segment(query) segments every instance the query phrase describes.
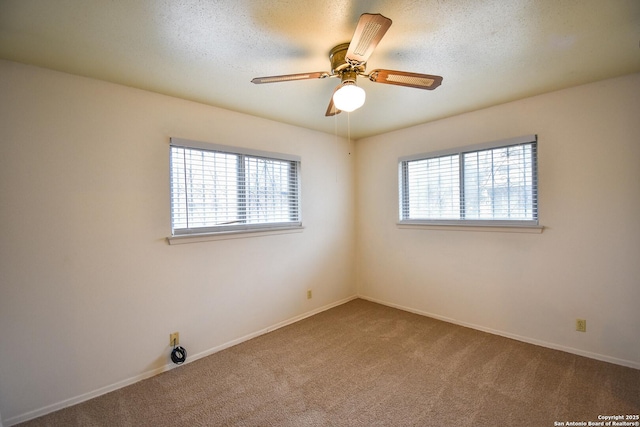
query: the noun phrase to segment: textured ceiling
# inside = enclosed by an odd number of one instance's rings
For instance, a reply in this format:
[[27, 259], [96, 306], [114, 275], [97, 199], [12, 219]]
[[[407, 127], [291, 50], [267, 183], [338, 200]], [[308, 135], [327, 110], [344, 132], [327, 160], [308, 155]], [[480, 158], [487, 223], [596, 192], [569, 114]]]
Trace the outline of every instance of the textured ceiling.
[[[0, 0], [0, 58], [122, 84], [330, 133], [346, 135], [348, 122], [352, 139], [356, 139], [550, 91], [640, 71], [640, 0], [356, 0], [352, 1], [236, 0]], [[368, 92], [365, 106], [352, 113], [325, 118], [324, 114], [337, 79], [311, 80], [255, 85], [249, 82], [253, 77], [330, 70], [328, 52], [333, 46], [350, 40], [361, 13], [381, 13], [394, 21], [368, 62], [368, 69], [383, 68], [444, 76], [443, 85], [433, 91], [378, 84], [361, 78], [358, 83]]]

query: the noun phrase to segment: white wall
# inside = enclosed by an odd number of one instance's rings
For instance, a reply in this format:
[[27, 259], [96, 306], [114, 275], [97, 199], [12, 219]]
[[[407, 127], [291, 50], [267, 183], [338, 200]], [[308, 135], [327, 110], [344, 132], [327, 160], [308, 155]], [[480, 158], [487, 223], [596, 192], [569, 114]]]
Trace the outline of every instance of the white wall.
[[[143, 91], [0, 60], [0, 369], [0, 410], [7, 425], [35, 416], [162, 369], [169, 363], [169, 333], [177, 331], [190, 355], [202, 354], [273, 325], [322, 308], [354, 295], [354, 189], [352, 148], [345, 139]], [[300, 233], [170, 246], [165, 239], [170, 233], [168, 154], [170, 136], [293, 154], [302, 156], [302, 207], [304, 231]], [[306, 288], [313, 288], [313, 299], [306, 300]]]
[[[359, 292], [364, 297], [482, 329], [634, 367], [640, 368], [640, 188], [640, 73], [539, 96], [358, 141], [356, 145], [357, 217], [357, 277]], [[396, 225], [398, 214], [398, 157], [418, 153], [503, 139], [528, 134], [539, 134], [539, 214], [545, 232], [537, 234], [399, 229]], [[587, 319], [587, 333], [575, 332], [575, 318]]]

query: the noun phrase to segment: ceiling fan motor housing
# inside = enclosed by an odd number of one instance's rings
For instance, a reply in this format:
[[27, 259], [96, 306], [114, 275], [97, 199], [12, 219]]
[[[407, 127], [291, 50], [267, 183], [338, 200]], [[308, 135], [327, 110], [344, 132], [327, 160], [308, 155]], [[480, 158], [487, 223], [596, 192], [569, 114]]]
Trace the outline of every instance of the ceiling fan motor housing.
[[331, 64], [331, 74], [340, 74], [341, 71], [349, 67], [349, 65], [346, 59], [346, 54], [350, 43], [344, 43], [334, 47], [329, 53], [329, 57]]

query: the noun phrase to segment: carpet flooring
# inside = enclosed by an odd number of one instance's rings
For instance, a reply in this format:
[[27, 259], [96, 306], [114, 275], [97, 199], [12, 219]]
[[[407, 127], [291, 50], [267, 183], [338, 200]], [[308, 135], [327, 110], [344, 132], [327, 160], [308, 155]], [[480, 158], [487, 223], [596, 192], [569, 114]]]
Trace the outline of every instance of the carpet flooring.
[[624, 367], [501, 337], [357, 299], [288, 326], [127, 387], [22, 424], [26, 426], [411, 426], [564, 426], [601, 422], [599, 416], [640, 415], [640, 370]]

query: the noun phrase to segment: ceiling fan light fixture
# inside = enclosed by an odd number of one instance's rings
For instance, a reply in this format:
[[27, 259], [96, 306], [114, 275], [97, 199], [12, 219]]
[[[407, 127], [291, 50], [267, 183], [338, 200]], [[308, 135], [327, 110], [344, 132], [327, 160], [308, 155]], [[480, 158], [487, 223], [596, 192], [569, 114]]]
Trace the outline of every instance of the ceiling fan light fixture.
[[350, 112], [354, 111], [359, 108], [364, 104], [366, 96], [365, 90], [356, 85], [355, 82], [347, 81], [334, 93], [333, 100], [335, 107], [341, 111]]

